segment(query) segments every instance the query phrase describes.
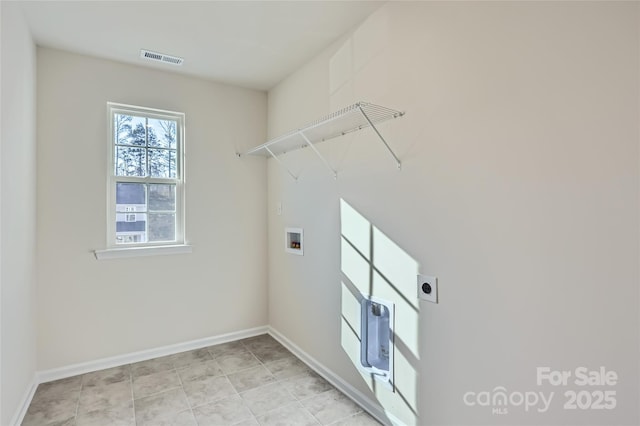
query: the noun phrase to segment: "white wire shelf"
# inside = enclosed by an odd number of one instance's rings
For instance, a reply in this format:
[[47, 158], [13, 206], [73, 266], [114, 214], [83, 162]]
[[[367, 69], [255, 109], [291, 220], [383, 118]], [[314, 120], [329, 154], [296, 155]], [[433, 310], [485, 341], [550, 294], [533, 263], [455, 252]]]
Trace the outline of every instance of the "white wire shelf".
[[[376, 124], [403, 116], [404, 112], [399, 111], [366, 102], [358, 102], [319, 119], [302, 127], [270, 140], [250, 150], [245, 154], [252, 155], [272, 156], [279, 161], [278, 156], [290, 151], [306, 147], [311, 147], [333, 173], [335, 178], [336, 173], [317, 150], [314, 145], [321, 142], [357, 131], [371, 127], [387, 148], [395, 160], [400, 169], [400, 161], [376, 128]], [[296, 180], [298, 178], [289, 171]]]

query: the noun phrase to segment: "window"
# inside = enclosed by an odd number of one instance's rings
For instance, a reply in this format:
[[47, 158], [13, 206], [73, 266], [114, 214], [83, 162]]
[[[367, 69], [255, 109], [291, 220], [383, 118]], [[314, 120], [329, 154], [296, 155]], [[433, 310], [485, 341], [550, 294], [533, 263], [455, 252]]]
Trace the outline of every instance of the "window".
[[183, 162], [184, 144], [184, 114], [180, 113], [109, 103], [110, 130], [109, 135], [110, 154], [109, 158], [108, 243], [109, 248], [119, 248], [184, 244], [184, 166]]

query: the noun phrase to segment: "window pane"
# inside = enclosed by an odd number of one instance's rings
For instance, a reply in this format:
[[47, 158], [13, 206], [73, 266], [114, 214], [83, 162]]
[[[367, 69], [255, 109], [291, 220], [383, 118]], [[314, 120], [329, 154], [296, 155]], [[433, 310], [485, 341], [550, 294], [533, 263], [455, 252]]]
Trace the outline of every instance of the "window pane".
[[176, 155], [175, 151], [164, 149], [149, 149], [149, 171], [151, 177], [170, 178], [176, 178], [177, 174]]
[[117, 146], [116, 149], [116, 153], [115, 164], [116, 170], [115, 172], [117, 176], [134, 176], [143, 177], [147, 175], [147, 163], [146, 148], [137, 148]]
[[[176, 131], [177, 127], [177, 122], [172, 120], [165, 120], [149, 119], [148, 121], [149, 135], [150, 133], [149, 142], [149, 146], [155, 147], [176, 149], [176, 141], [177, 135]], [[153, 133], [153, 139], [151, 136]]]
[[114, 132], [115, 142], [118, 144], [127, 144], [131, 135], [131, 124], [133, 117], [129, 115], [118, 114], [114, 114]]
[[175, 241], [175, 214], [171, 213], [157, 213], [155, 214], [149, 214], [149, 241]]
[[146, 119], [143, 117], [120, 114], [114, 114], [114, 121], [116, 140], [116, 144], [136, 145], [145, 146], [146, 142], [146, 134], [145, 127]]
[[123, 212], [133, 213], [137, 212], [147, 212], [145, 184], [131, 183], [116, 183], [116, 212]]
[[108, 103], [111, 113], [112, 146], [113, 152], [109, 162], [113, 164], [110, 168], [109, 180], [112, 184], [108, 199], [110, 204], [109, 228], [112, 233], [109, 237], [109, 246], [161, 244], [174, 244], [184, 235], [183, 210], [182, 162], [183, 136], [181, 131], [184, 125], [183, 114], [138, 107]]
[[116, 244], [126, 244], [147, 242], [146, 223], [147, 219], [146, 192], [146, 185], [134, 183], [116, 183]]
[[149, 184], [149, 209], [152, 211], [175, 211], [176, 201], [176, 185], [172, 184]]
[[146, 229], [147, 213], [122, 213], [118, 212], [116, 215], [116, 244], [121, 244], [142, 243], [147, 242], [147, 234]]

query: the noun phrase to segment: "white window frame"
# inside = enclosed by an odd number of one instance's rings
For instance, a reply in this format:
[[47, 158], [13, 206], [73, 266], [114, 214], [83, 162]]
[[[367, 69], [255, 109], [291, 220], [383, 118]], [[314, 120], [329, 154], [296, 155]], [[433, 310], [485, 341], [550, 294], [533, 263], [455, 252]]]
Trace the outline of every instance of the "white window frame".
[[[108, 148], [107, 228], [107, 250], [95, 250], [96, 259], [135, 256], [144, 256], [156, 254], [172, 254], [190, 252], [191, 248], [186, 244], [185, 233], [185, 198], [184, 194], [185, 158], [185, 113], [107, 102]], [[114, 119], [116, 114], [143, 116], [147, 118], [176, 121], [176, 178], [135, 177], [131, 176], [117, 176], [115, 163], [116, 147], [114, 131]], [[121, 244], [116, 244], [116, 184], [121, 182], [128, 183], [143, 183], [147, 184], [160, 183], [176, 184], [176, 208], [175, 241], [152, 242]], [[147, 212], [147, 222], [149, 217]]]

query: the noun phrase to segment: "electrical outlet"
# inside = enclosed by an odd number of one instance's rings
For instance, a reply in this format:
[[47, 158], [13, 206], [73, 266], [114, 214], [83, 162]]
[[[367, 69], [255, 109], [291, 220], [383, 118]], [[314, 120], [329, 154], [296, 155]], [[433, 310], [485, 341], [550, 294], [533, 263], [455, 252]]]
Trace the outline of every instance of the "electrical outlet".
[[418, 298], [424, 300], [434, 303], [438, 304], [438, 292], [437, 277], [419, 274], [417, 277], [417, 282]]

